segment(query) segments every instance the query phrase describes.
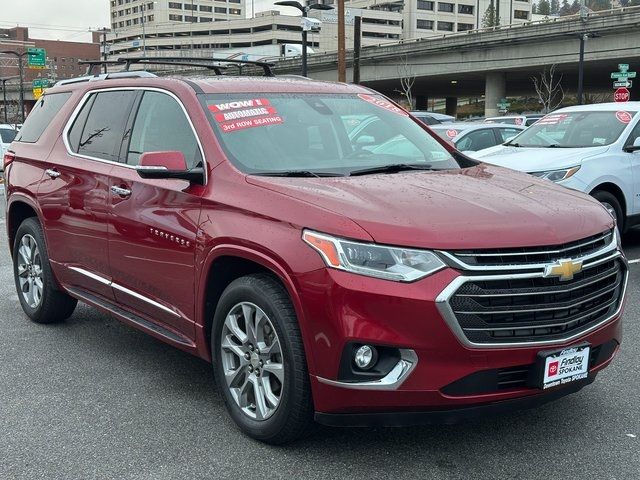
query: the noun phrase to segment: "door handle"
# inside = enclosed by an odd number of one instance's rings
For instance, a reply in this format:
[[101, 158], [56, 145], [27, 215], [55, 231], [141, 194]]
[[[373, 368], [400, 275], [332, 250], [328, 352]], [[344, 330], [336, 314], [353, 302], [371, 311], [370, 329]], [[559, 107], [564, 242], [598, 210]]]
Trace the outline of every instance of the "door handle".
[[114, 194], [116, 194], [121, 197], [126, 198], [130, 196], [131, 194], [131, 190], [124, 188], [116, 186], [111, 186], [110, 189]]
[[57, 171], [58, 170], [51, 168], [53, 169], [48, 169], [44, 172], [52, 179], [58, 178], [61, 174], [61, 173]]

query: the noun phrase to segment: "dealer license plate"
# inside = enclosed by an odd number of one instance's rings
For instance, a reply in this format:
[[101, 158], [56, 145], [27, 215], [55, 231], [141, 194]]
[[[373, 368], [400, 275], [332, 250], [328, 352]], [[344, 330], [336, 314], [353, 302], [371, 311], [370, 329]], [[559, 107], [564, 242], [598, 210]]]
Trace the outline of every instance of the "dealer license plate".
[[557, 351], [552, 351], [540, 352], [538, 355], [538, 374], [541, 379], [539, 384], [542, 389], [546, 389], [587, 378], [589, 366], [590, 346], [586, 344], [581, 345]]

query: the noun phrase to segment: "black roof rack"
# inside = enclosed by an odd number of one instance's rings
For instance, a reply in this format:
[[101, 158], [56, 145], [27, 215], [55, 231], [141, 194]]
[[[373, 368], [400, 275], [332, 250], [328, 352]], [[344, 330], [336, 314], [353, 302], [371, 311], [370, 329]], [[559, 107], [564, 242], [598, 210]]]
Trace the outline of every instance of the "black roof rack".
[[262, 68], [265, 76], [271, 77], [275, 76], [272, 70], [274, 63], [255, 61], [220, 58], [214, 57], [208, 58], [204, 57], [134, 57], [130, 58], [126, 57], [121, 57], [116, 62], [125, 64], [125, 69], [127, 72], [132, 64], [151, 64], [164, 65], [195, 66], [205, 68], [212, 70], [218, 75], [222, 75], [222, 71], [227, 67], [219, 64], [229, 63], [239, 67], [240, 72], [242, 66], [249, 65], [256, 66]]
[[[93, 71], [96, 66], [103, 66], [123, 64], [119, 59], [117, 60], [79, 60], [77, 64], [83, 65], [87, 65], [87, 69], [85, 75], [94, 75]], [[98, 70], [98, 75], [100, 72]]]

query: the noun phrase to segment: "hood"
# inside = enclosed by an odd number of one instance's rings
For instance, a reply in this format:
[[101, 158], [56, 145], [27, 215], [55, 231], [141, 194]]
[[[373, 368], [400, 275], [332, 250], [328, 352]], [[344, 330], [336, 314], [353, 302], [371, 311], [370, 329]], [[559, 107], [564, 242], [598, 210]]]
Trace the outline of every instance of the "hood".
[[474, 158], [492, 164], [526, 172], [532, 172], [552, 170], [571, 167], [581, 163], [585, 159], [608, 152], [609, 146], [578, 148], [527, 148], [499, 145], [470, 155]]
[[[613, 226], [612, 218], [600, 204], [588, 196], [524, 174], [494, 166], [482, 164], [472, 168], [438, 172], [409, 172], [349, 177], [323, 178], [292, 178], [247, 176], [247, 181], [251, 184], [301, 200], [312, 206], [335, 212], [352, 220], [369, 233], [376, 243], [438, 249], [500, 248], [562, 244], [597, 234]], [[305, 225], [312, 230], [315, 225]]]

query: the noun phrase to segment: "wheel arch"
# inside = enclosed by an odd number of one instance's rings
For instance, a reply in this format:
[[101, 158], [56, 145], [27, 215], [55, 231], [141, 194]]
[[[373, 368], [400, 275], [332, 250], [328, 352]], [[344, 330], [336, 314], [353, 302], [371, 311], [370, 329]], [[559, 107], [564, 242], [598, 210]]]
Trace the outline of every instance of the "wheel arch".
[[11, 255], [13, 256], [13, 245], [16, 233], [21, 223], [26, 219], [32, 217], [36, 217], [41, 224], [40, 212], [35, 203], [28, 197], [19, 194], [11, 199], [7, 208], [7, 236], [10, 248]]
[[624, 217], [626, 218], [628, 215], [628, 207], [625, 195], [622, 189], [616, 184], [612, 182], [605, 181], [592, 188], [589, 194], [593, 196], [595, 192], [601, 191], [605, 191], [613, 195], [619, 201], [622, 211]]
[[281, 264], [264, 253], [245, 247], [230, 245], [220, 245], [210, 251], [203, 266], [199, 290], [198, 303], [200, 311], [197, 316], [196, 333], [200, 354], [204, 358], [211, 361], [209, 348], [214, 314], [219, 299], [224, 290], [232, 281], [243, 276], [255, 273], [266, 273], [272, 275], [286, 290], [290, 298], [297, 317], [303, 340], [309, 371], [313, 371], [313, 361], [309, 344], [304, 333], [304, 318], [302, 304], [291, 276]]

